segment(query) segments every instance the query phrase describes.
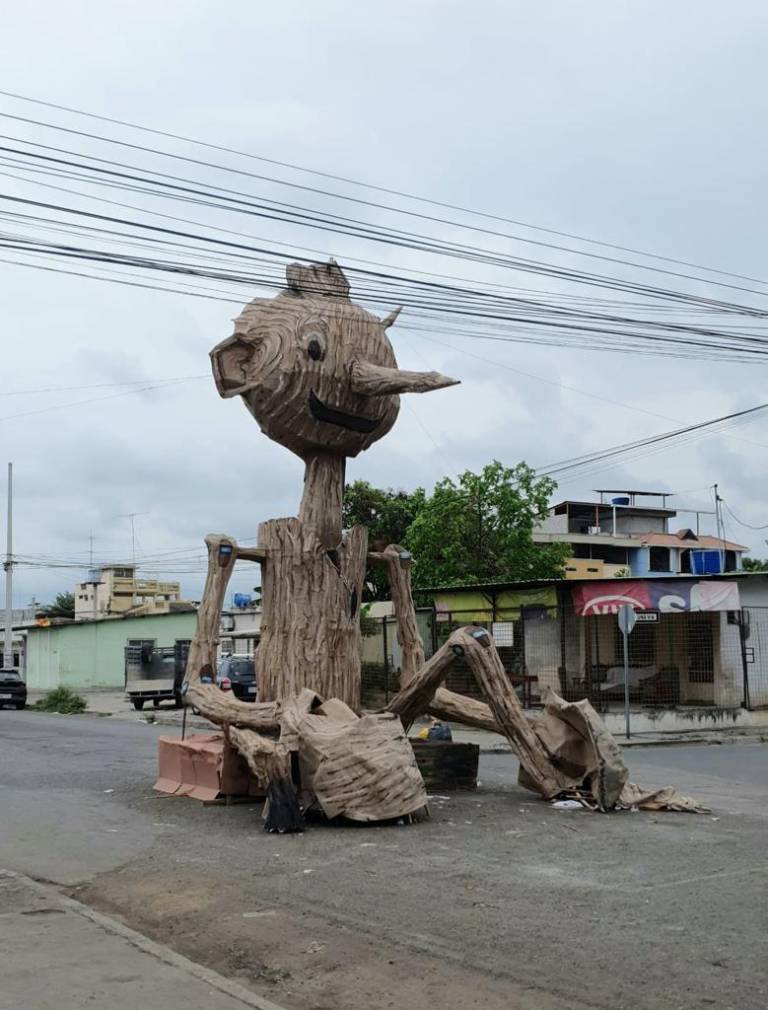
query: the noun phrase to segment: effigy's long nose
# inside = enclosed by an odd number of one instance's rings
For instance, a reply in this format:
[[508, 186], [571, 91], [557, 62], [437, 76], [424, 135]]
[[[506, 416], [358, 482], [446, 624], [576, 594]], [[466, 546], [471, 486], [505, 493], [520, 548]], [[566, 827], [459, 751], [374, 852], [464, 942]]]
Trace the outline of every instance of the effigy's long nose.
[[406, 393], [422, 393], [459, 384], [459, 380], [454, 379], [435, 371], [423, 372], [409, 371], [376, 365], [368, 362], [358, 360], [352, 364], [350, 378], [350, 386], [354, 393], [372, 396]]

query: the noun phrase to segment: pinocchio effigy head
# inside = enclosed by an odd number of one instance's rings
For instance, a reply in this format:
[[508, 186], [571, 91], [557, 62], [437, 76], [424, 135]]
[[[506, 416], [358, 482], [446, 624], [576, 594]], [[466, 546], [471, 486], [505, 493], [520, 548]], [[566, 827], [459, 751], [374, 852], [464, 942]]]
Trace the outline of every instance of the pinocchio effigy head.
[[293, 264], [287, 267], [287, 289], [272, 299], [257, 299], [248, 304], [235, 321], [235, 333], [215, 347], [211, 354], [215, 382], [222, 397], [240, 395], [266, 435], [302, 457], [319, 450], [345, 456], [355, 456], [391, 430], [399, 411], [399, 392], [426, 392], [456, 383], [436, 372], [408, 372], [399, 370], [386, 331], [398, 314], [394, 312], [382, 320], [350, 301], [348, 281], [333, 259], [328, 264], [307, 266]]

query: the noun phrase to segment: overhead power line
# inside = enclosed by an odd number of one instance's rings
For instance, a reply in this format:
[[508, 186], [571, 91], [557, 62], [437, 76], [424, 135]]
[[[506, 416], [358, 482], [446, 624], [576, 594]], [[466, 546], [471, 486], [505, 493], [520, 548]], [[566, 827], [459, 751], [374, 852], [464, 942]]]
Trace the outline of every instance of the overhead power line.
[[610, 458], [622, 457], [648, 447], [679, 440], [686, 436], [722, 425], [735, 422], [768, 410], [768, 402], [739, 411], [632, 442], [622, 444], [547, 465], [536, 470], [537, 476], [554, 476], [591, 466]]
[[[734, 278], [762, 284], [768, 283], [748, 276], [679, 259], [536, 224], [436, 199], [418, 195], [394, 188], [371, 183], [246, 151], [119, 119], [9, 91], [0, 90], [0, 95], [21, 101], [141, 132], [267, 164], [353, 186], [468, 215], [528, 229], [597, 246]], [[98, 134], [85, 134], [53, 124], [3, 114], [10, 118], [84, 135], [96, 140], [136, 147]], [[324, 192], [325, 195], [358, 203], [368, 203], [345, 194]], [[169, 157], [182, 157], [152, 148], [139, 148], [148, 152]], [[220, 170], [248, 174], [229, 166], [209, 165]], [[295, 188], [306, 188], [280, 179], [268, 179]], [[388, 205], [368, 204], [386, 210], [399, 210]]]
[[82, 390], [126, 386], [144, 385], [148, 382], [163, 383], [170, 383], [183, 382], [206, 377], [205, 373], [182, 377], [146, 377], [142, 379], [126, 380], [120, 382], [100, 383], [95, 384], [29, 388], [18, 390], [0, 390], [0, 396], [11, 396], [45, 394], [55, 392]]
[[754, 531], [760, 531], [768, 529], [768, 524], [760, 525], [751, 525], [738, 518], [733, 512], [727, 503], [722, 502], [731, 517], [738, 525]]

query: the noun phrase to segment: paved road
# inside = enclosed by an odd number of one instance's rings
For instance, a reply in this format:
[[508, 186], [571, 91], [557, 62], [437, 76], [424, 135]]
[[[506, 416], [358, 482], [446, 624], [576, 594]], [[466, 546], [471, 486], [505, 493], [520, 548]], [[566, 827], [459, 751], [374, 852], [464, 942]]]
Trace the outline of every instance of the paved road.
[[507, 754], [484, 757], [480, 792], [433, 800], [433, 820], [416, 828], [315, 828], [302, 836], [278, 837], [263, 835], [252, 807], [209, 808], [152, 794], [158, 727], [87, 717], [62, 717], [0, 711], [0, 866], [79, 886], [81, 899], [126, 917], [130, 924], [250, 985], [268, 985], [274, 999], [292, 1007], [387, 1007], [390, 998], [421, 1005], [547, 1008], [728, 1008], [763, 1010], [768, 1003], [765, 964], [768, 797], [768, 746], [646, 748], [627, 755], [633, 778], [645, 785], [673, 784], [711, 804], [713, 815], [559, 813], [514, 785], [515, 763]]

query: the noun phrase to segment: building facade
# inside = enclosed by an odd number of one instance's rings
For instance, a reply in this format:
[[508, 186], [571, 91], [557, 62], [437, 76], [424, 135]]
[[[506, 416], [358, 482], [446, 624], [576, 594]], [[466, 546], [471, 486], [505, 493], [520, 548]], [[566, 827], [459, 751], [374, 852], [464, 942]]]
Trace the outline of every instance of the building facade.
[[259, 641], [262, 616], [262, 607], [247, 597], [248, 602], [240, 605], [233, 605], [230, 609], [222, 611], [220, 626], [219, 655], [223, 656], [236, 654], [253, 656]]
[[137, 578], [135, 565], [104, 565], [95, 573], [92, 581], [79, 583], [75, 588], [75, 621], [100, 620], [132, 613], [136, 615], [169, 613], [174, 604], [181, 603], [180, 583]]
[[[541, 706], [547, 687], [570, 702], [586, 699], [602, 714], [610, 729], [621, 732], [624, 706], [623, 640], [616, 615], [623, 602], [632, 605], [638, 620], [628, 640], [629, 693], [635, 731], [701, 729], [737, 725], [768, 725], [768, 575], [744, 572], [719, 576], [656, 576], [652, 578], [577, 579], [424, 590], [416, 595], [420, 604], [432, 604], [431, 632], [423, 636], [428, 655], [439, 647], [455, 628], [474, 623], [491, 630], [507, 674], [525, 708]], [[466, 663], [457, 659], [448, 671], [446, 687], [480, 699], [481, 693]]]
[[62, 686], [77, 690], [100, 689], [123, 689], [125, 680], [125, 645], [149, 643], [159, 646], [173, 646], [178, 641], [188, 641], [193, 638], [196, 625], [196, 611], [190, 609], [184, 612], [117, 618], [112, 620], [82, 621], [27, 629], [26, 647], [26, 681], [29, 690], [49, 690]]
[[[565, 578], [660, 577], [674, 575], [697, 575], [741, 571], [741, 559], [746, 547], [712, 535], [698, 533], [689, 528], [670, 530], [670, 524], [677, 516], [677, 511], [666, 506], [667, 495], [636, 491], [617, 494], [609, 500], [591, 501], [563, 501], [552, 507], [547, 517], [534, 529], [533, 542], [542, 544], [560, 542], [570, 545], [572, 554], [566, 565]], [[645, 504], [645, 498], [662, 499], [662, 506]]]

